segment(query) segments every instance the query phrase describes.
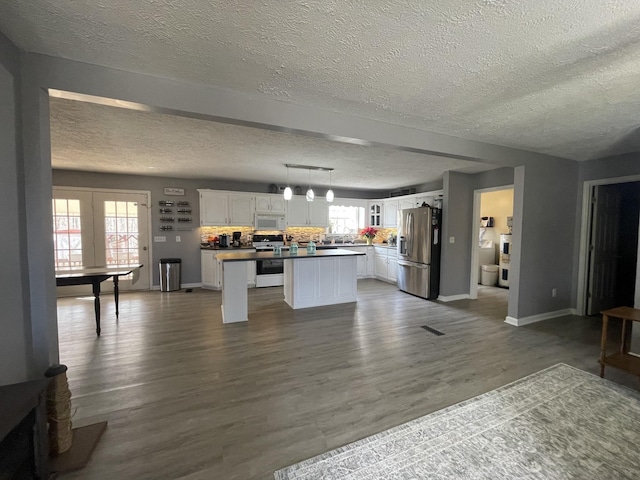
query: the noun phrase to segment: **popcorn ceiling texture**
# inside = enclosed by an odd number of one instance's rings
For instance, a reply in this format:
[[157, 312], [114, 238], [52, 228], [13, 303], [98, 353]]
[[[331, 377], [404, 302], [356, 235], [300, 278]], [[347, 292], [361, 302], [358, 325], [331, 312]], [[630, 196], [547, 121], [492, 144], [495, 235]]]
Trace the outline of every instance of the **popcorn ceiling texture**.
[[0, 3], [0, 29], [25, 50], [128, 70], [204, 83], [241, 92], [437, 132], [581, 160], [637, 149], [640, 145], [636, 132], [640, 89], [636, 88], [640, 67], [640, 2], [636, 0], [475, 0], [358, 2], [315, 0], [245, 2], [176, 0], [125, 0], [95, 1], [5, 0]]
[[[492, 168], [481, 163], [376, 147], [340, 143], [320, 138], [150, 112], [143, 112], [56, 98], [50, 98], [52, 160], [53, 168], [91, 171], [190, 178], [210, 178], [284, 185], [288, 182], [284, 163], [298, 164], [303, 159], [310, 164], [337, 168], [331, 180], [334, 188], [366, 187], [372, 190], [388, 190], [438, 180], [447, 169], [472, 173]], [[329, 175], [325, 172], [312, 172], [311, 181], [319, 195], [324, 195], [329, 183]], [[290, 184], [306, 187], [309, 179], [307, 170], [290, 169], [289, 176]]]

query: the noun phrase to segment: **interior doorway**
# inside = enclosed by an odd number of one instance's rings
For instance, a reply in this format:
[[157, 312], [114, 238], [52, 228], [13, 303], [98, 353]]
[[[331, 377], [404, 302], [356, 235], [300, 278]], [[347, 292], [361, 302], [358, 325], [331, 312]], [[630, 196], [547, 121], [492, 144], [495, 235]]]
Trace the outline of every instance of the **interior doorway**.
[[[472, 246], [470, 281], [470, 298], [475, 299], [491, 288], [498, 288], [498, 283], [507, 288], [509, 284], [509, 261], [511, 240], [506, 235], [510, 234], [511, 230], [508, 219], [513, 217], [514, 201], [514, 189], [513, 184], [485, 189], [474, 190], [474, 203], [473, 230], [477, 233]], [[488, 266], [485, 270], [485, 279], [491, 283], [495, 275], [495, 284], [479, 289], [482, 278], [482, 265]], [[506, 250], [503, 255], [500, 246]]]
[[587, 315], [598, 315], [601, 311], [617, 306], [628, 306], [633, 307], [637, 281], [638, 245], [640, 222], [640, 181], [591, 186], [590, 223], [586, 264], [587, 270], [585, 304], [584, 308]]

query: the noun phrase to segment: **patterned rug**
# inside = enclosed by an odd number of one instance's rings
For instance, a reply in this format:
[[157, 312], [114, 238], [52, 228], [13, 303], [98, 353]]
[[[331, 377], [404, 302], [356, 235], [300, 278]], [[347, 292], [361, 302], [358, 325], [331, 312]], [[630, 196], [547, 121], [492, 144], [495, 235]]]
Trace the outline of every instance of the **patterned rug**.
[[565, 364], [558, 364], [498, 389], [275, 472], [275, 480], [312, 479], [404, 480], [415, 479], [617, 479], [640, 479], [640, 394]]

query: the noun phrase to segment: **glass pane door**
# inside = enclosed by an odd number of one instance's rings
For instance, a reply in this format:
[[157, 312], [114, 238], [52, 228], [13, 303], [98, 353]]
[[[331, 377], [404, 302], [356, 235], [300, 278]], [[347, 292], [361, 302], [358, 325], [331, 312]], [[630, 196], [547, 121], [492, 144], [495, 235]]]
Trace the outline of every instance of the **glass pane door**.
[[145, 289], [149, 287], [149, 275], [150, 267], [148, 259], [148, 200], [145, 194], [110, 192], [94, 192], [93, 201], [95, 240], [95, 252], [97, 264], [116, 269], [143, 264], [144, 266], [140, 271], [140, 278], [135, 284], [131, 283], [131, 278], [121, 277], [120, 285], [122, 289]]

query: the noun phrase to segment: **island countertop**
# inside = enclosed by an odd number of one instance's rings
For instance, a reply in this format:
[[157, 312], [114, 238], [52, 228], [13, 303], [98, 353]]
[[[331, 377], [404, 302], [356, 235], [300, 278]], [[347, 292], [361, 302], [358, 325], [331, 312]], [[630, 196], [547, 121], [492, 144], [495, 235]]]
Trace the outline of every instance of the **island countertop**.
[[359, 252], [343, 249], [338, 249], [318, 250], [312, 254], [307, 253], [306, 249], [299, 249], [297, 254], [290, 254], [287, 250], [283, 251], [281, 255], [274, 255], [272, 251], [262, 252], [244, 252], [222, 253], [217, 255], [216, 258], [221, 261], [250, 261], [268, 259], [273, 259], [292, 260], [304, 258], [335, 257], [366, 255], [364, 252]]

